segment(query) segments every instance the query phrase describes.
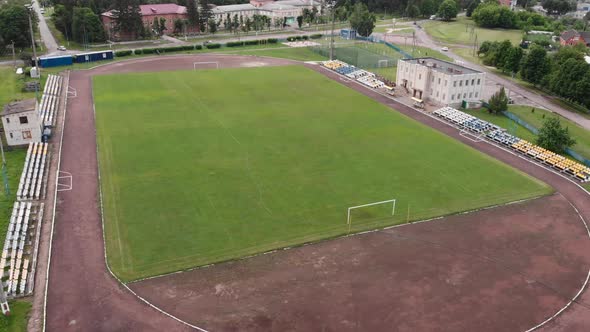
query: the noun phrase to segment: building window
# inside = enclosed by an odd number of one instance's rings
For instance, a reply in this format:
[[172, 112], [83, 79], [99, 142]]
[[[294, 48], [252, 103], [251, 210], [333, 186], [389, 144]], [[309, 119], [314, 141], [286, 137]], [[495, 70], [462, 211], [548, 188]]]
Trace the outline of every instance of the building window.
[[459, 80], [459, 85], [461, 88], [463, 81], [462, 80], [460, 82]]
[[463, 98], [466, 98], [467, 94], [465, 92], [463, 95]]
[[453, 83], [454, 88], [455, 87], [456, 87], [457, 82], [455, 80]]
[[439, 77], [438, 79], [438, 83], [440, 86], [441, 82], [441, 80]]
[[480, 79], [477, 80], [477, 85], [480, 85]]
[[10, 123], [10, 117], [9, 119], [7, 116], [6, 121], [7, 124]]
[[451, 100], [454, 100], [454, 96], [456, 95], [452, 94], [451, 96]]
[[19, 118], [20, 124], [26, 124], [28, 123], [28, 119], [27, 116], [22, 116], [20, 117]]
[[472, 92], [469, 93], [469, 98], [472, 98]]
[[419, 80], [421, 80], [421, 74], [419, 74]]
[[32, 137], [31, 131], [22, 131], [23, 140], [24, 139], [31, 139]]
[[439, 92], [437, 91], [436, 96], [438, 99], [439, 95]]
[[465, 80], [465, 86], [468, 86], [469, 84], [469, 80]]
[[431, 77], [431, 82], [434, 82], [434, 76]]
[[13, 137], [13, 133], [9, 133], [10, 138], [12, 139]]
[[474, 85], [475, 81], [475, 79], [472, 79], [471, 84], [472, 85]]
[[446, 79], [444, 85], [446, 88], [447, 84], [447, 80]]
[[475, 96], [477, 99], [478, 95], [478, 92], [475, 92]]
[[443, 94], [443, 98], [441, 99], [445, 100], [446, 98], [446, 94]]

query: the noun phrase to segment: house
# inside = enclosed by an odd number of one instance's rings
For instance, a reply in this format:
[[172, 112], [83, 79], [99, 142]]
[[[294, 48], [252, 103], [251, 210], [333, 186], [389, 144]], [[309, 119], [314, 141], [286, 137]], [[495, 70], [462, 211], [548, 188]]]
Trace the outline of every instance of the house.
[[262, 15], [270, 17], [273, 24], [279, 18], [283, 18], [286, 25], [296, 24], [296, 18], [302, 15], [304, 8], [311, 9], [315, 7], [319, 12], [321, 8], [320, 2], [313, 0], [251, 0], [246, 4], [215, 6], [211, 9], [216, 21], [220, 22], [226, 20], [228, 15], [233, 19], [236, 14], [239, 18], [241, 15], [243, 19], [250, 18], [254, 15]]
[[517, 1], [515, 0], [499, 0], [500, 5], [503, 5], [509, 7], [513, 11], [517, 4]]
[[428, 101], [444, 105], [460, 105], [462, 101], [476, 102], [482, 99], [482, 89], [485, 83], [485, 73], [478, 71], [453, 63], [429, 57], [424, 58], [404, 59], [398, 60], [396, 81], [396, 85], [404, 87], [411, 93], [413, 97], [424, 101]]
[[581, 43], [587, 46], [590, 46], [590, 31], [580, 32], [573, 30], [569, 30], [564, 32], [560, 35], [560, 43], [562, 46], [571, 45], [575, 45]]
[[39, 107], [36, 99], [29, 99], [25, 100], [12, 102], [4, 106], [1, 116], [5, 135], [8, 146], [23, 145], [33, 142], [41, 142], [43, 125], [38, 112]]
[[[188, 20], [187, 10], [185, 6], [181, 6], [173, 3], [167, 3], [163, 4], [153, 4], [141, 5], [139, 6], [144, 27], [149, 29], [153, 29], [154, 21], [158, 20], [158, 25], [161, 18], [165, 18], [165, 27], [164, 34], [170, 34], [174, 32], [174, 22], [179, 19], [184, 20]], [[116, 24], [116, 12], [112, 10], [101, 14], [101, 19], [108, 39], [113, 40], [127, 40], [136, 38], [134, 36], [124, 32], [118, 32], [115, 30]], [[194, 32], [198, 31], [198, 27], [189, 27], [186, 32]]]

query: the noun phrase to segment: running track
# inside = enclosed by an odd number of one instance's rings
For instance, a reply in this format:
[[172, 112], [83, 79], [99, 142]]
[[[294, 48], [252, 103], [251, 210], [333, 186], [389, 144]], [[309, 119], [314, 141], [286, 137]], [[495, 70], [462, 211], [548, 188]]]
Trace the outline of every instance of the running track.
[[[77, 98], [70, 99], [68, 103], [63, 145], [61, 170], [73, 173], [74, 190], [59, 193], [56, 222], [54, 234], [47, 303], [47, 331], [182, 331], [190, 328], [156, 311], [140, 301], [113, 278], [108, 271], [105, 264], [98, 186], [98, 174], [96, 154], [96, 142], [90, 79], [92, 75], [138, 71], [190, 70], [194, 61], [219, 61], [223, 67], [292, 64], [289, 60], [236, 56], [200, 55], [152, 58], [109, 64], [92, 70], [72, 72], [69, 85], [77, 89]], [[489, 144], [474, 142], [459, 135], [457, 130], [399, 103], [351, 82], [341, 82], [337, 75], [316, 66], [308, 65], [313, 69], [393, 108], [406, 115], [529, 174], [551, 185], [576, 207], [586, 220], [590, 220], [590, 196], [576, 185], [560, 176]], [[574, 306], [575, 320], [588, 319], [589, 310]]]

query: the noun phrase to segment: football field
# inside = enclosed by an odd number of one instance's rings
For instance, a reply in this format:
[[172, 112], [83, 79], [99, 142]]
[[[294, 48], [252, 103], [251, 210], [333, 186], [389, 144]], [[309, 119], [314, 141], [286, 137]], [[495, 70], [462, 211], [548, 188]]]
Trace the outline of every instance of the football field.
[[188, 268], [348, 233], [347, 207], [396, 198], [396, 215], [391, 217], [391, 205], [355, 210], [352, 217], [352, 232], [448, 214], [550, 193], [551, 189], [538, 181], [398, 113], [305, 67], [289, 66], [95, 76], [93, 84], [108, 260], [113, 271], [125, 281]]

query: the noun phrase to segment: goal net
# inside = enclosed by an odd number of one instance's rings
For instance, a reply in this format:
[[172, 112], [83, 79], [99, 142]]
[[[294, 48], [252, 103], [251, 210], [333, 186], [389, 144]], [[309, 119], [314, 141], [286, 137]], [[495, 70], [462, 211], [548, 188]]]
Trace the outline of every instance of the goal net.
[[210, 61], [212, 62], [194, 62], [193, 64], [193, 68], [194, 70], [201, 69], [213, 69], [211, 68], [219, 69], [219, 62], [215, 61]]
[[390, 217], [395, 215], [396, 199], [391, 199], [382, 201], [369, 203], [356, 206], [352, 206], [348, 208], [347, 213], [347, 223], [350, 229], [354, 215], [359, 219], [370, 219]]

